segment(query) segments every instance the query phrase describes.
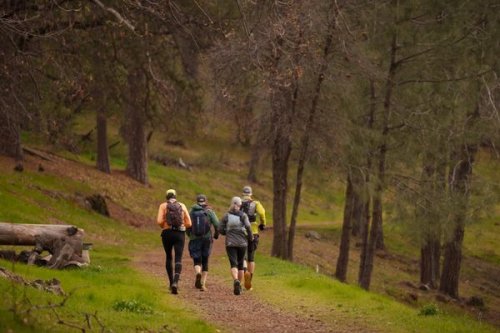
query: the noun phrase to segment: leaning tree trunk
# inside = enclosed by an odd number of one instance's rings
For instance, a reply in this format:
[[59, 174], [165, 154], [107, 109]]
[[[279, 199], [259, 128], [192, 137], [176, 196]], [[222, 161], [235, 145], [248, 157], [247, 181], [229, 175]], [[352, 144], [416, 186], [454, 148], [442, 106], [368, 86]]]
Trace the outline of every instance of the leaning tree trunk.
[[[454, 298], [459, 298], [459, 280], [462, 257], [462, 247], [464, 236], [464, 231], [467, 208], [469, 198], [473, 163], [477, 150], [477, 146], [473, 145], [466, 145], [458, 154], [458, 161], [452, 168], [450, 172], [453, 176], [450, 177], [450, 189], [455, 207], [453, 212], [454, 228], [452, 237], [445, 243], [442, 273], [440, 281], [440, 291]], [[457, 160], [452, 158], [452, 162]]]
[[96, 120], [97, 124], [97, 158], [96, 165], [97, 169], [101, 171], [109, 174], [111, 172], [110, 167], [108, 146], [107, 133], [107, 119], [106, 114], [105, 107], [104, 105], [98, 108]]
[[380, 186], [377, 186], [377, 192], [374, 196], [374, 205], [373, 218], [379, 226], [378, 227], [378, 234], [375, 240], [377, 249], [385, 249], [383, 230], [383, 193], [385, 185], [387, 142], [390, 129], [389, 128], [389, 124], [392, 111], [392, 95], [394, 87], [394, 81], [397, 69], [400, 64], [401, 63], [396, 61], [397, 45], [397, 36], [395, 33], [392, 38], [391, 51], [391, 59], [386, 82], [383, 112], [382, 142], [379, 148], [379, 164], [377, 181]]
[[144, 184], [148, 183], [147, 172], [147, 142], [145, 126], [146, 120], [146, 112], [145, 108], [147, 107], [146, 99], [141, 95], [140, 90], [145, 81], [144, 74], [139, 68], [130, 72], [128, 76], [129, 97], [126, 109], [126, 133], [123, 133], [128, 144], [127, 174], [134, 179]]
[[[322, 84], [324, 80], [328, 66], [328, 58], [332, 44], [333, 34], [338, 13], [337, 11], [333, 12], [333, 1], [331, 7], [332, 11], [328, 31], [325, 40], [325, 45], [323, 51], [323, 58], [318, 73], [313, 97], [309, 114], [301, 141], [298, 165], [297, 170], [296, 185], [291, 220], [288, 238], [288, 260], [293, 261], [293, 252], [296, 227], [299, 206], [301, 198], [302, 182], [304, 170], [309, 148], [309, 143], [313, 127], [321, 91]], [[298, 86], [298, 75], [296, 72], [295, 76], [296, 86], [296, 90], [294, 94], [294, 103], [296, 103]]]

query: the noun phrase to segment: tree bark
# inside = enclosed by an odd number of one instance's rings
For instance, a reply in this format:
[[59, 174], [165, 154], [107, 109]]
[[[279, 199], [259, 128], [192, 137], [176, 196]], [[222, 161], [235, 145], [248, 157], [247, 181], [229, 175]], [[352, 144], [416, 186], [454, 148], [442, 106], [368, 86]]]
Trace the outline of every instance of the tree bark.
[[437, 281], [439, 277], [440, 244], [439, 223], [439, 214], [436, 214], [437, 207], [434, 206], [433, 203], [428, 201], [438, 197], [437, 193], [436, 164], [435, 158], [429, 152], [425, 159], [421, 179], [421, 192], [424, 198], [424, 202], [419, 202], [416, 209], [417, 215], [417, 222], [422, 229], [422, 240], [420, 262], [420, 283], [428, 286], [432, 288], [437, 288]]
[[111, 172], [110, 167], [108, 146], [107, 133], [107, 120], [106, 113], [104, 104], [97, 109], [96, 121], [97, 123], [97, 156], [96, 165], [97, 169], [101, 171], [109, 174]]
[[20, 133], [20, 129], [17, 115], [9, 113], [9, 111], [5, 110], [0, 110], [0, 154], [12, 157], [18, 162], [23, 161], [23, 152], [21, 142]]
[[287, 87], [274, 87], [273, 97], [271, 97], [272, 109], [271, 121], [274, 125], [274, 138], [272, 146], [272, 164], [273, 186], [273, 218], [274, 232], [272, 250], [271, 255], [279, 258], [286, 259], [287, 255], [286, 212], [286, 207], [288, 184], [287, 178], [289, 169], [288, 164], [291, 151], [291, 140], [290, 136], [292, 120], [290, 109], [286, 106], [292, 99], [292, 95]]
[[459, 298], [459, 280], [462, 257], [462, 247], [464, 236], [464, 231], [467, 209], [470, 193], [470, 188], [473, 164], [477, 150], [477, 145], [465, 145], [457, 154], [456, 158], [450, 160], [456, 164], [451, 166], [449, 186], [455, 206], [453, 212], [454, 228], [452, 236], [445, 244], [442, 272], [439, 290], [444, 293], [454, 298]]
[[343, 221], [339, 254], [337, 261], [336, 267], [335, 276], [338, 280], [342, 282], [346, 282], [349, 256], [350, 240], [351, 230], [352, 226], [351, 221], [352, 221], [355, 201], [354, 193], [351, 178], [350, 172], [348, 172], [346, 189]]
[[[148, 184], [147, 169], [147, 145], [145, 125], [146, 121], [147, 98], [142, 97], [140, 93], [141, 82], [145, 87], [144, 73], [139, 69], [135, 69], [130, 72], [128, 76], [129, 97], [126, 109], [126, 129], [125, 138], [128, 144], [127, 174], [134, 179], [144, 184]], [[144, 101], [144, 106], [137, 102]]]
[[249, 169], [247, 177], [247, 180], [255, 184], [258, 180], [257, 173], [263, 150], [263, 149], [269, 141], [267, 133], [267, 124], [269, 120], [266, 115], [261, 115], [258, 121], [257, 126], [257, 130], [255, 135], [253, 139], [251, 150], [251, 156], [249, 164]]

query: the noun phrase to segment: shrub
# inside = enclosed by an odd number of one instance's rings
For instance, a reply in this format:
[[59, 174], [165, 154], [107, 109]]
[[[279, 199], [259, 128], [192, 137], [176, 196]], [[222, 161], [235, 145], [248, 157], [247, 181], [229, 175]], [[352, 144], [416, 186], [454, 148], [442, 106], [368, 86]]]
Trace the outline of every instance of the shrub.
[[113, 309], [116, 311], [124, 311], [137, 313], [142, 314], [150, 314], [154, 313], [151, 307], [147, 305], [145, 305], [136, 300], [118, 300], [120, 301], [116, 301], [113, 305]]
[[427, 316], [431, 316], [436, 315], [439, 313], [439, 310], [436, 304], [426, 304], [428, 305], [424, 305], [420, 310], [419, 315]]

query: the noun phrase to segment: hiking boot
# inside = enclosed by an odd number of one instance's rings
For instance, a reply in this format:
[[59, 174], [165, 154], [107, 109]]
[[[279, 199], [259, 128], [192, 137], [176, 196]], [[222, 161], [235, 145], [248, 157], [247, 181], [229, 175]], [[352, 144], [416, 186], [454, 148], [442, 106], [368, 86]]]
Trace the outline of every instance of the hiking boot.
[[251, 284], [252, 278], [252, 274], [249, 272], [247, 270], [244, 274], [244, 285], [247, 290], [253, 289], [252, 288], [252, 282]]
[[203, 283], [200, 288], [200, 291], [207, 291], [207, 288]]
[[202, 275], [201, 273], [197, 273], [196, 275], [195, 286], [197, 289], [201, 289], [202, 288], [202, 284], [201, 281]]
[[234, 295], [240, 295], [241, 293], [241, 284], [239, 280], [234, 280], [234, 285], [233, 283], [234, 291]]
[[174, 294], [178, 294], [178, 283], [176, 282], [174, 282], [171, 287], [171, 293]]
[[171, 290], [172, 294], [178, 294], [178, 282], [180, 278], [180, 275], [176, 273], [173, 280], [174, 280], [171, 286]]

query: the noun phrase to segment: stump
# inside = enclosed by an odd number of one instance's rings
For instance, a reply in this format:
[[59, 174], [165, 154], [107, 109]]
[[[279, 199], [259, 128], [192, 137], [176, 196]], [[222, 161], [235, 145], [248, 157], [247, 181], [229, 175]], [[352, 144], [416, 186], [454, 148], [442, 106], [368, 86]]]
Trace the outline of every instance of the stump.
[[40, 255], [43, 251], [47, 251], [52, 255], [46, 264], [50, 268], [59, 269], [71, 266], [85, 266], [89, 263], [83, 255], [83, 242], [84, 230], [71, 225], [55, 225], [33, 224], [0, 223], [0, 245], [14, 245], [35, 246], [34, 250], [28, 254], [28, 263], [33, 264], [41, 259]]

